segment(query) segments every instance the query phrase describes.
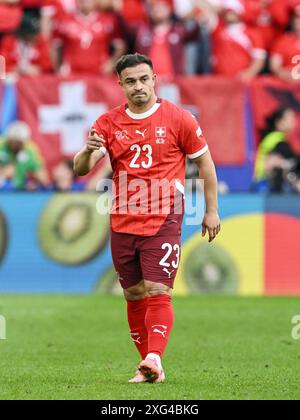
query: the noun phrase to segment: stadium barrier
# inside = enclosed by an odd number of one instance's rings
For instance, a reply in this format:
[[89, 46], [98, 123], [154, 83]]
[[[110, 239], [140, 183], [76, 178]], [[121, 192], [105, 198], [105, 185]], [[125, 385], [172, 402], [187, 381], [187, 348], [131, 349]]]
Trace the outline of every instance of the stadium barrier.
[[[96, 208], [97, 194], [17, 194], [1, 193], [0, 198], [0, 293], [121, 293], [111, 259], [109, 240], [109, 215], [98, 215]], [[183, 225], [182, 239], [183, 243], [180, 268], [175, 283], [175, 293], [182, 295], [193, 293], [210, 293], [252, 295], [300, 295], [300, 271], [298, 243], [300, 235], [300, 196], [263, 196], [247, 195], [224, 195], [220, 199], [220, 213], [222, 220], [222, 232], [215, 242], [211, 245], [201, 237], [199, 225]]]

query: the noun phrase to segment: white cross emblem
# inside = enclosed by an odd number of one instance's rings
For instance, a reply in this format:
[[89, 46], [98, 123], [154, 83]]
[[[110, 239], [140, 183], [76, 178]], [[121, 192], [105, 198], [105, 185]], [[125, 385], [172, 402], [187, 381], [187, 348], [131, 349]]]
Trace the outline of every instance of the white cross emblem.
[[167, 134], [167, 130], [166, 127], [156, 127], [155, 132], [156, 137], [161, 138], [165, 138]]
[[41, 105], [38, 110], [39, 128], [40, 132], [46, 134], [60, 134], [61, 138], [61, 148], [62, 154], [67, 155], [73, 154], [83, 147], [87, 133], [93, 121], [94, 121], [107, 110], [107, 105], [103, 103], [88, 103], [86, 98], [87, 96], [87, 88], [85, 82], [64, 82], [59, 85], [59, 105]]

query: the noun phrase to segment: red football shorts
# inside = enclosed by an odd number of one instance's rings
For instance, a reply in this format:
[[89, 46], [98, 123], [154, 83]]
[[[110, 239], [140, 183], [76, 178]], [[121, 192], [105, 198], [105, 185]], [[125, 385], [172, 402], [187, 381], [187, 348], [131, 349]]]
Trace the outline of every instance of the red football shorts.
[[181, 229], [183, 214], [169, 214], [167, 218], [155, 236], [146, 237], [111, 231], [111, 248], [114, 265], [119, 277], [120, 282], [123, 289], [127, 289], [136, 285], [143, 280], [146, 280], [164, 284], [173, 289], [175, 279], [179, 265], [181, 249]]

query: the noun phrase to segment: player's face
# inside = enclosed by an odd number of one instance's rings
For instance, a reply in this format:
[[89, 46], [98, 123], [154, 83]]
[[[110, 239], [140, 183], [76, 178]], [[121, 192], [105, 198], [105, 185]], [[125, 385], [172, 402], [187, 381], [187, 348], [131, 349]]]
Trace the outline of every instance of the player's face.
[[141, 64], [135, 67], [126, 68], [122, 73], [120, 79], [120, 84], [124, 90], [128, 100], [130, 102], [137, 106], [142, 106], [146, 104], [152, 100], [155, 94], [154, 90], [156, 74], [155, 76], [151, 68], [151, 67], [146, 64]]

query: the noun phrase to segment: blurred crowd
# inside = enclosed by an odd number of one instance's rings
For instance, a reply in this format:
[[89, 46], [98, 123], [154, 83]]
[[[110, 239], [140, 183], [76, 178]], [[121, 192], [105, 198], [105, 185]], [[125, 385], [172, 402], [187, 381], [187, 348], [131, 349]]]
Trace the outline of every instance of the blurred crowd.
[[125, 52], [138, 52], [148, 54], [153, 61], [157, 72], [161, 77], [172, 77], [179, 74], [205, 74], [209, 73], [237, 77], [247, 81], [261, 73], [270, 72], [283, 79], [292, 80], [291, 68], [295, 66], [294, 57], [300, 54], [300, 0], [0, 0], [0, 50], [6, 61], [8, 73], [35, 75], [41, 73], [51, 73], [84, 75], [91, 74], [109, 75], [113, 73], [116, 60]]
[[99, 184], [99, 180], [110, 178], [112, 172], [110, 163], [108, 158], [104, 159], [89, 179], [77, 179], [73, 170], [73, 161], [67, 158], [58, 163], [51, 171], [51, 177], [49, 177], [49, 172], [45, 163], [36, 144], [32, 139], [32, 135], [29, 125], [22, 121], [14, 121], [8, 128], [3, 138], [0, 137], [0, 191], [4, 192], [19, 191], [50, 191], [65, 192], [94, 191], [100, 188]]
[[[183, 74], [214, 74], [238, 78], [247, 82], [259, 75], [270, 73], [286, 81], [295, 82], [292, 70], [300, 60], [300, 0], [0, 0], [0, 55], [5, 57], [7, 74], [34, 76], [42, 73], [79, 76], [92, 75], [113, 75], [116, 60], [125, 53], [139, 52], [149, 55], [159, 76], [166, 79]], [[111, 176], [111, 166], [107, 160], [90, 179], [82, 181], [75, 178], [71, 161], [65, 159], [52, 169], [50, 178], [45, 164], [32, 138], [29, 126], [23, 122], [15, 121], [0, 139], [0, 191], [18, 190], [39, 191], [72, 191], [95, 190], [98, 180]], [[287, 192], [300, 193], [300, 158], [289, 145], [288, 138], [295, 125], [295, 116], [293, 110], [281, 109], [268, 117], [257, 153], [253, 187], [254, 191]]]
[[[15, 121], [8, 128], [4, 137], [0, 139], [0, 192], [15, 191], [54, 191], [61, 192], [74, 191], [72, 192], [103, 190], [100, 186], [101, 181], [112, 177], [112, 171], [109, 159], [104, 159], [89, 179], [76, 178], [73, 169], [73, 160], [64, 159], [52, 169], [50, 178], [45, 164], [37, 146], [32, 140], [30, 127], [23, 121]], [[289, 136], [295, 128], [296, 120], [295, 112], [288, 108], [279, 108], [267, 118], [266, 125], [261, 135], [261, 141], [257, 151], [252, 188], [253, 192], [274, 193], [291, 193], [300, 194], [300, 156], [293, 149], [289, 142]]]

